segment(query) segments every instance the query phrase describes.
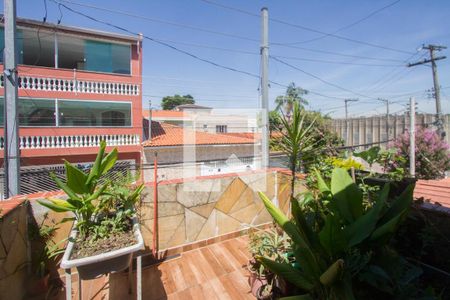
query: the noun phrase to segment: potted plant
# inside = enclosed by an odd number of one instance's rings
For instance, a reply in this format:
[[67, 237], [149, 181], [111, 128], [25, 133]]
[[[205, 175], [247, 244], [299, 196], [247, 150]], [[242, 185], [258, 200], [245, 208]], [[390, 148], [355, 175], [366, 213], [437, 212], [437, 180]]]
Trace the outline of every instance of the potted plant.
[[[287, 261], [288, 257], [287, 254], [290, 250], [287, 236], [283, 232], [279, 233], [275, 228], [267, 231], [262, 230], [256, 231], [250, 231], [250, 237], [249, 250], [252, 256], [252, 257], [249, 261], [248, 267], [250, 274], [249, 279], [249, 283], [253, 295], [259, 299], [258, 293], [262, 297], [271, 297], [273, 290], [278, 296], [280, 289], [283, 285], [274, 273], [272, 272], [261, 263], [254, 258], [264, 255], [280, 262]], [[263, 299], [272, 299], [270, 298], [260, 298]]]
[[134, 207], [137, 202], [144, 187], [143, 185], [133, 188], [129, 186], [127, 193], [122, 190], [119, 194], [116, 189], [110, 189], [110, 182], [102, 177], [114, 166], [118, 156], [117, 149], [113, 149], [109, 154], [105, 153], [106, 143], [102, 140], [95, 162], [87, 174], [65, 160], [66, 181], [64, 182], [53, 175], [55, 182], [67, 194], [67, 199], [49, 198], [45, 201], [38, 201], [44, 206], [57, 212], [72, 212], [75, 217], [66, 219], [74, 221], [73, 229], [70, 234], [69, 239], [60, 267], [65, 269], [76, 267], [81, 279], [92, 279], [106, 273], [117, 272], [125, 269], [129, 266], [133, 253], [142, 249], [144, 245]]
[[256, 298], [259, 300], [273, 300], [278, 299], [281, 295], [282, 294], [280, 289], [273, 282], [269, 283], [267, 283], [263, 285], [257, 290], [256, 294]]
[[34, 296], [47, 294], [50, 286], [49, 281], [51, 268], [57, 266], [61, 257], [65, 250], [60, 248], [60, 244], [65, 241], [58, 243], [53, 241], [54, 234], [58, 228], [55, 224], [49, 225], [44, 224], [48, 216], [46, 213], [40, 225], [34, 224], [29, 224], [29, 233], [30, 241], [33, 245], [32, 247], [38, 248], [37, 254], [32, 259], [32, 266], [33, 274], [28, 282], [27, 291], [27, 296]]

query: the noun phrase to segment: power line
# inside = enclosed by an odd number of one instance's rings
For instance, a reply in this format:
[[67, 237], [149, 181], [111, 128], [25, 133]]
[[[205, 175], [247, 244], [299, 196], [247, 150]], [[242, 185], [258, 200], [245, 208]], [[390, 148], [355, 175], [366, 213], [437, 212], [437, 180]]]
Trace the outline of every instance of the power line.
[[372, 57], [357, 55], [348, 54], [330, 51], [326, 50], [307, 48], [298, 46], [283, 44], [276, 43], [272, 43], [272, 45], [295, 49], [302, 50], [315, 53], [320, 53], [333, 55], [352, 58], [370, 60], [380, 61], [399, 62], [405, 62], [402, 60], [398, 59], [380, 58], [376, 57]]
[[[222, 32], [214, 31], [195, 26], [157, 19], [151, 18], [145, 16], [133, 14], [132, 12], [120, 11], [88, 4], [66, 0], [56, 0], [59, 2], [63, 2], [75, 5], [122, 15], [135, 18], [141, 19], [146, 21], [159, 23], [182, 28], [185, 29], [195, 30], [228, 37], [251, 41], [252, 42], [259, 42], [259, 40], [251, 38]], [[259, 53], [242, 50], [232, 49], [200, 44], [170, 40], [153, 38], [158, 41], [178, 44], [195, 47], [225, 51], [246, 54], [255, 55], [253, 54], [259, 55]], [[312, 49], [297, 47], [295, 48], [313, 52], [318, 52], [340, 56], [362, 59], [396, 62], [402, 62], [401, 60], [395, 59], [388, 59], [368, 57], [364, 56], [350, 55], [316, 49]], [[289, 47], [289, 45], [279, 45], [281, 46], [285, 46]], [[62, 4], [58, 4], [59, 9]]]
[[[377, 86], [384, 84], [384, 82], [389, 82], [390, 78], [396, 76], [397, 73], [401, 73], [401, 72], [406, 71], [406, 67], [405, 69], [400, 69], [399, 72], [395, 72], [398, 70], [396, 69], [402, 68], [402, 66], [399, 66], [395, 67], [377, 80], [372, 86], [367, 90], [372, 91], [377, 88], [379, 87]], [[405, 65], [413, 58], [420, 53], [418, 52], [416, 52], [416, 53], [408, 57], [406, 60], [402, 61]]]
[[[270, 21], [292, 27], [299, 29], [316, 33], [333, 37], [339, 39], [372, 47], [390, 51], [395, 52], [402, 53], [411, 54], [412, 52], [402, 50], [380, 45], [375, 44], [350, 38], [338, 35], [331, 33], [321, 31], [316, 29], [301, 25], [292, 23], [279, 19], [273, 18], [269, 18]], [[259, 17], [259, 15], [254, 13], [237, 8], [230, 6], [218, 3], [214, 1], [208, 0], [199, 0], [201, 1], [215, 6], [245, 14], [254, 17]], [[287, 43], [271, 43], [274, 44], [280, 45], [284, 45]]]
[[400, 66], [402, 65], [384, 64], [376, 64], [356, 63], [351, 62], [335, 61], [325, 60], [306, 58], [294, 57], [288, 56], [272, 55], [272, 57], [280, 58], [285, 59], [297, 60], [304, 61], [315, 62], [332, 64], [353, 65], [359, 66], [380, 67], [391, 67]]
[[[187, 51], [183, 50], [165, 42], [160, 41], [147, 35], [143, 35], [143, 39], [144, 38], [153, 42], [169, 48], [173, 50], [191, 57], [195, 59], [214, 66], [220, 68], [234, 72], [242, 74], [255, 78], [260, 78], [259, 75], [249, 72], [231, 67], [226, 66], [207, 59], [202, 58], [198, 56]], [[111, 23], [106, 21], [100, 20], [89, 15], [69, 7], [58, 0], [50, 0], [53, 2], [63, 7], [71, 12], [79, 15], [89, 19], [95, 22], [103, 24], [117, 29], [121, 31], [126, 32], [133, 35], [137, 35], [139, 34], [128, 29]], [[313, 91], [309, 91], [310, 93], [327, 98], [342, 99], [342, 97], [336, 97], [327, 95]], [[287, 85], [283, 84], [270, 80], [269, 82], [274, 85], [282, 87], [287, 88]], [[366, 96], [362, 96], [368, 98], [373, 98]], [[348, 92], [350, 90], [344, 89]], [[61, 0], [64, 1], [68, 0]]]
[[[169, 48], [173, 50], [183, 54], [191, 57], [197, 60], [207, 63], [216, 67], [243, 74], [252, 77], [259, 79], [259, 75], [254, 74], [246, 71], [237, 69], [233, 67], [229, 67], [215, 62], [207, 59], [202, 58], [198, 56], [187, 51], [183, 50], [165, 42], [160, 41], [151, 37], [142, 34], [142, 37], [153, 42]], [[100, 20], [84, 13], [76, 10], [62, 3], [57, 0], [50, 0], [53, 2], [60, 5], [71, 12], [80, 15], [93, 21], [99, 23], [115, 28], [121, 31], [126, 32], [133, 35], [139, 35], [139, 34], [123, 27], [116, 25], [106, 21]]]
[[115, 10], [108, 8], [97, 6], [90, 4], [82, 3], [73, 1], [65, 0], [52, 0], [50, 1], [57, 2], [64, 7], [67, 8], [67, 6], [62, 2], [83, 7], [99, 10], [111, 13], [123, 15], [134, 18], [141, 19], [146, 21], [168, 25], [181, 28], [186, 29], [197, 31], [223, 36], [254, 42], [259, 42], [259, 40], [248, 37], [233, 34], [222, 32], [212, 30], [187, 24], [177, 23], [175, 22], [158, 19], [148, 17], [121, 10]]
[[319, 77], [302, 69], [301, 69], [275, 57], [271, 56], [270, 57], [270, 58], [280, 63], [290, 67], [318, 80], [328, 85], [332, 86], [336, 88], [353, 94], [359, 96], [366, 98], [373, 99], [377, 99], [374, 97], [368, 96], [351, 90], [330, 82]]
[[331, 34], [335, 34], [339, 32], [343, 31], [360, 23], [368, 19], [378, 13], [384, 10], [393, 6], [402, 0], [397, 0], [393, 2], [374, 11], [370, 13], [364, 17], [358, 20], [340, 28], [334, 31], [330, 34], [323, 35], [319, 37], [303, 41], [291, 43], [292, 45], [299, 44], [307, 43], [319, 40], [327, 37], [331, 35]]

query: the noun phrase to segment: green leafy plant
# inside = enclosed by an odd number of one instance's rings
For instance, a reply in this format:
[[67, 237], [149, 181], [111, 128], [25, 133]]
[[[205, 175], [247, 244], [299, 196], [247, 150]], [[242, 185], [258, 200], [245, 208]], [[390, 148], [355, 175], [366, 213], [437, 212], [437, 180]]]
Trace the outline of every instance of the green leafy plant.
[[280, 140], [280, 147], [284, 153], [288, 156], [292, 179], [291, 184], [291, 199], [294, 195], [295, 175], [296, 170], [300, 167], [302, 160], [302, 156], [306, 156], [310, 152], [318, 149], [315, 149], [315, 145], [313, 131], [314, 121], [310, 122], [310, 124], [306, 126], [305, 119], [306, 113], [305, 115], [301, 109], [301, 107], [297, 102], [293, 102], [293, 109], [291, 119], [284, 116], [281, 120], [283, 128], [282, 132], [283, 136]]
[[382, 174], [377, 174], [370, 169], [370, 176], [377, 176], [384, 177], [390, 180], [399, 181], [403, 179], [406, 174], [405, 170], [403, 166], [406, 161], [405, 157], [404, 157], [398, 153], [397, 149], [393, 148], [388, 149], [384, 150], [378, 146], [374, 146], [366, 150], [358, 152], [353, 153], [354, 157], [359, 157], [366, 161], [369, 164], [370, 168], [376, 163], [381, 167], [384, 173]]
[[[389, 199], [389, 183], [384, 187], [374, 200], [373, 205], [369, 207], [363, 206], [363, 194], [345, 169], [335, 168], [332, 173], [330, 185], [326, 183], [321, 176], [317, 174], [318, 184], [323, 210], [312, 217], [306, 216], [296, 199], [291, 200], [293, 220], [288, 219], [262, 192], [260, 196], [266, 208], [278, 225], [284, 230], [291, 240], [293, 252], [294, 262], [278, 262], [264, 256], [260, 256], [256, 259], [273, 272], [299, 288], [303, 291], [303, 297], [309, 297], [313, 299], [355, 299], [353, 288], [354, 279], [370, 262], [374, 251], [385, 246], [408, 211], [412, 200], [413, 186], [409, 186], [400, 197]], [[358, 259], [354, 258], [358, 253]]]
[[[289, 242], [288, 237], [284, 232], [279, 233], [274, 229], [268, 231], [264, 230], [252, 229], [249, 234], [250, 241], [249, 242], [249, 251], [253, 258], [259, 256], [263, 256], [268, 257], [278, 262], [287, 261], [287, 254], [291, 251]], [[256, 272], [260, 276], [266, 276], [269, 271], [263, 265], [256, 261], [252, 261], [250, 265], [251, 271]]]
[[44, 224], [48, 218], [48, 214], [44, 214], [41, 224], [30, 223], [28, 229], [30, 241], [33, 243], [37, 243], [37, 251], [33, 252], [32, 266], [33, 272], [38, 278], [42, 278], [48, 274], [51, 265], [57, 265], [60, 257], [64, 251], [64, 247], [61, 247], [65, 240], [58, 242], [53, 241], [56, 231], [59, 227], [54, 222], [49, 225]]
[[100, 184], [100, 178], [113, 167], [117, 159], [118, 154], [117, 149], [113, 149], [110, 153], [105, 154], [106, 142], [101, 140], [100, 148], [95, 161], [88, 174], [66, 161], [65, 160], [66, 179], [65, 183], [53, 174], [52, 177], [56, 184], [68, 195], [66, 200], [55, 198], [49, 198], [45, 201], [37, 201], [42, 205], [56, 212], [71, 212], [75, 215], [74, 219], [77, 221], [76, 225], [81, 237], [85, 237], [94, 225], [100, 212], [99, 198], [104, 194], [110, 182]]

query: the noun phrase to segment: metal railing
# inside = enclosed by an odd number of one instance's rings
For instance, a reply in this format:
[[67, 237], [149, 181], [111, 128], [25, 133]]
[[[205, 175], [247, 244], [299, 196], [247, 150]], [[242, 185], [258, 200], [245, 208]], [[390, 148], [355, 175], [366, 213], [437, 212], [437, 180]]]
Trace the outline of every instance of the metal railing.
[[[25, 167], [21, 167], [20, 174], [20, 193], [24, 195], [40, 192], [49, 191], [54, 191], [59, 190], [59, 188], [51, 177], [51, 173], [55, 174], [59, 179], [65, 180], [65, 169], [63, 165], [46, 165], [48, 166]], [[136, 168], [134, 160], [123, 160], [121, 161], [117, 161], [114, 167], [101, 179], [102, 181], [109, 180], [115, 180], [122, 176], [125, 176], [129, 173], [135, 174]], [[5, 180], [4, 169], [0, 169], [0, 200], [4, 200], [5, 196]], [[86, 172], [92, 167], [92, 163], [81, 163], [76, 166]]]

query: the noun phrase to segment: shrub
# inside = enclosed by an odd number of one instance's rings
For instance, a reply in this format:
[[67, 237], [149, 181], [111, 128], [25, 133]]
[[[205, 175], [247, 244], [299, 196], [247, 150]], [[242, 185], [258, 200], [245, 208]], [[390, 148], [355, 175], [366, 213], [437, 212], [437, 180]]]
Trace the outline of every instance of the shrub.
[[[445, 171], [450, 170], [450, 146], [444, 141], [442, 141], [436, 132], [428, 128], [417, 128], [416, 131], [415, 141], [416, 177], [422, 179], [437, 179], [445, 177]], [[402, 163], [401, 167], [409, 170], [409, 159], [410, 143], [409, 132], [405, 132], [397, 137], [393, 144], [399, 155], [406, 158]]]
[[[318, 175], [318, 184], [320, 191], [317, 208], [312, 211], [306, 211], [303, 204], [292, 199], [292, 219], [288, 219], [265, 195], [260, 193], [264, 205], [275, 221], [290, 237], [294, 260], [293, 262], [278, 262], [269, 257], [262, 255], [257, 258], [265, 267], [300, 289], [303, 299], [355, 299], [355, 294], [372, 286], [386, 295], [397, 295], [404, 291], [408, 291], [411, 283], [421, 273], [387, 246], [390, 239], [407, 214], [412, 201], [413, 185], [409, 186], [399, 197], [389, 198], [389, 183], [378, 193], [371, 206], [364, 206], [362, 192], [353, 181], [346, 170], [337, 168], [332, 171], [330, 184], [328, 184]], [[397, 276], [399, 273], [411, 275], [407, 278]], [[364, 296], [357, 299], [368, 299]]]

